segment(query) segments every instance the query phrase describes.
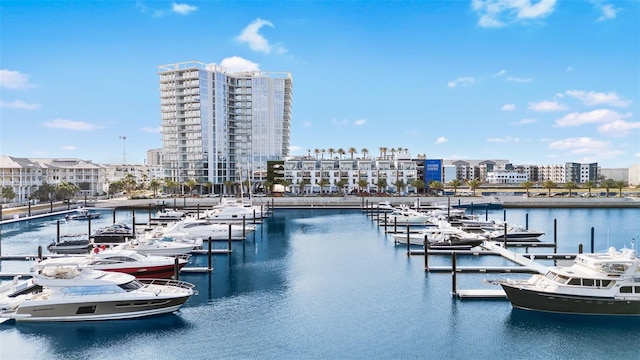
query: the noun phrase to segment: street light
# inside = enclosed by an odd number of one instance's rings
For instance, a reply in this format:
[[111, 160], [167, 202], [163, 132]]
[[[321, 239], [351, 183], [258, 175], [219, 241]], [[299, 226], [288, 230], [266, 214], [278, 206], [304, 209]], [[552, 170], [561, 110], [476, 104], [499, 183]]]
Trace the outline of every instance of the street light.
[[123, 140], [123, 165], [126, 165], [126, 136], [119, 136], [119, 139]]

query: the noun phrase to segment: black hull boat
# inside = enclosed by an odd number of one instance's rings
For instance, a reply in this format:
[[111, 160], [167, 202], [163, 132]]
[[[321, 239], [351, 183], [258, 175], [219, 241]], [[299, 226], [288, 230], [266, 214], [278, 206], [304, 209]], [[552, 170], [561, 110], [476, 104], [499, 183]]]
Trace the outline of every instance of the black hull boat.
[[638, 300], [597, 297], [573, 296], [539, 292], [522, 289], [503, 283], [501, 285], [513, 307], [524, 310], [530, 310], [554, 313], [566, 313], [584, 315], [609, 315], [640, 316], [640, 301]]
[[474, 247], [482, 245], [483, 239], [451, 239], [449, 240], [444, 240], [432, 242], [428, 244], [429, 249], [440, 250], [468, 250]]
[[603, 315], [640, 316], [640, 260], [633, 249], [623, 249], [619, 251], [611, 247], [606, 253], [578, 254], [571, 266], [551, 266], [546, 274], [535, 274], [525, 280], [511, 280], [499, 281], [513, 307], [519, 309], [557, 313], [589, 315]]
[[47, 247], [50, 252], [60, 254], [88, 254], [93, 247], [93, 244], [89, 240], [83, 239], [85, 240], [68, 240], [56, 243], [57, 242], [53, 242]]

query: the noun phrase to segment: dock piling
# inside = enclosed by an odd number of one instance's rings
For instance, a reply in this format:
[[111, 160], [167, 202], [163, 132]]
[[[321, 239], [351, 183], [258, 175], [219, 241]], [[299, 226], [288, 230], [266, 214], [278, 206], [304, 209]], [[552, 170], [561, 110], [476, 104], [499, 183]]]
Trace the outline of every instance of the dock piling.
[[410, 256], [410, 227], [409, 223], [407, 223], [406, 228], [406, 233], [407, 233], [406, 237], [407, 243], [407, 256]]
[[213, 242], [211, 237], [209, 237], [208, 240], [208, 271], [211, 272], [212, 270], [212, 242]]
[[578, 248], [578, 254], [582, 254], [583, 252], [583, 244], [581, 243], [579, 243]]
[[230, 222], [228, 225], [228, 249], [229, 253], [231, 253], [232, 245], [232, 225]]
[[179, 258], [177, 257], [175, 257], [174, 262], [174, 274], [173, 278], [176, 280], [179, 280]]
[[457, 294], [457, 280], [456, 275], [457, 271], [456, 267], [456, 253], [455, 251], [451, 253], [452, 269], [452, 295], [455, 297]]
[[590, 249], [591, 253], [594, 253], [594, 227], [591, 227], [591, 234], [590, 243], [591, 247]]
[[41, 245], [39, 245], [37, 250], [38, 258], [39, 259], [43, 259], [42, 252], [43, 250]]
[[428, 251], [429, 247], [428, 242], [428, 235], [425, 234], [423, 243], [424, 249], [424, 271], [427, 272], [428, 272], [429, 268], [428, 267]]

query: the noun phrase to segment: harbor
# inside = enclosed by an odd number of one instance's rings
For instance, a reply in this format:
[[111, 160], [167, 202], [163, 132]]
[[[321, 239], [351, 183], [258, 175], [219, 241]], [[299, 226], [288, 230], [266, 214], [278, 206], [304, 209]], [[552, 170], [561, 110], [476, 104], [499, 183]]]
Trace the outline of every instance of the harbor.
[[[456, 344], [488, 341], [499, 346], [509, 346], [526, 357], [578, 354], [597, 357], [608, 356], [624, 359], [639, 350], [637, 344], [606, 352], [596, 345], [604, 337], [633, 344], [639, 324], [636, 320], [620, 319], [614, 323], [604, 319], [582, 318], [580, 327], [563, 316], [535, 315], [513, 309], [495, 282], [512, 277], [526, 277], [531, 274], [521, 272], [526, 266], [511, 260], [514, 254], [545, 267], [571, 259], [582, 243], [584, 252], [591, 251], [592, 227], [595, 250], [627, 247], [640, 230], [630, 225], [640, 220], [638, 209], [512, 209], [488, 210], [488, 217], [541, 228], [546, 232], [540, 243], [558, 243], [553, 247], [507, 247], [504, 256], [498, 253], [502, 247], [497, 241], [494, 248], [455, 251], [455, 273], [452, 251], [429, 250], [427, 267], [421, 248], [395, 243], [391, 235], [360, 209], [291, 209], [277, 207], [244, 241], [232, 243], [232, 252], [212, 256], [211, 273], [180, 273], [180, 279], [194, 284], [198, 292], [174, 315], [124, 322], [69, 324], [56, 325], [74, 334], [82, 327], [85, 341], [79, 344], [69, 336], [48, 330], [49, 324], [1, 326], [0, 333], [2, 340], [13, 338], [20, 348], [33, 341], [46, 347], [47, 357], [51, 359], [122, 352], [121, 347], [126, 345], [128, 357], [174, 358], [179, 355], [170, 343], [191, 341], [190, 350], [193, 358], [331, 358], [353, 353], [358, 358], [411, 358], [429, 351], [437, 351], [454, 357], [483, 357], [512, 358], [506, 354], [498, 355], [489, 347], [457, 348], [454, 354], [450, 351]], [[56, 220], [30, 220], [30, 230], [19, 230], [17, 223], [2, 225], [2, 254], [35, 254], [38, 238], [55, 236]], [[115, 221], [145, 223], [148, 218], [148, 209], [142, 208], [118, 208]], [[566, 353], [544, 351], [549, 336], [564, 337]], [[0, 270], [7, 273], [28, 268], [30, 262], [1, 260]], [[208, 268], [206, 255], [194, 255], [188, 267]], [[64, 231], [79, 232], [88, 224], [67, 222]], [[102, 224], [113, 222], [111, 209], [103, 210]], [[212, 248], [219, 250], [227, 249], [227, 241], [213, 241]], [[205, 345], [203, 339], [216, 338], [216, 347]], [[3, 358], [16, 354], [3, 347]], [[26, 358], [43, 358], [27, 350]], [[318, 346], [318, 342], [334, 344], [329, 348]], [[144, 355], [139, 346], [146, 342]], [[266, 348], [258, 344], [272, 343]]]

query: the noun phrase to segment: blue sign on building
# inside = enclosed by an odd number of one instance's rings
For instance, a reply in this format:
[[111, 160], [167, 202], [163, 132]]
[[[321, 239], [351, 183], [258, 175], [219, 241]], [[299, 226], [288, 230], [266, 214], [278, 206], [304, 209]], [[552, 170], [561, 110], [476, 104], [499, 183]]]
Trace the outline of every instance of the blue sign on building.
[[424, 181], [429, 189], [429, 183], [433, 181], [442, 181], [442, 160], [438, 159], [426, 159], [424, 167], [425, 179]]

